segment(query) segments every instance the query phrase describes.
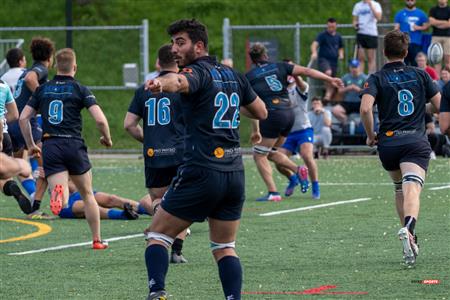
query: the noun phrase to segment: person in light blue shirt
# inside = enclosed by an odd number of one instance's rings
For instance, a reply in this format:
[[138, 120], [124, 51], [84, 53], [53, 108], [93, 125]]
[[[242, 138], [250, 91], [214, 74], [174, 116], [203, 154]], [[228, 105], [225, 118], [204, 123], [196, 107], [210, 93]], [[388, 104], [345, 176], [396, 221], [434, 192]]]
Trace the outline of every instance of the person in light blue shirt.
[[408, 33], [410, 37], [410, 43], [408, 49], [408, 54], [404, 60], [407, 65], [417, 66], [415, 59], [416, 55], [421, 51], [422, 43], [422, 32], [429, 28], [428, 18], [424, 11], [416, 7], [416, 0], [405, 0], [405, 8], [396, 13], [394, 20], [395, 25], [395, 29]]

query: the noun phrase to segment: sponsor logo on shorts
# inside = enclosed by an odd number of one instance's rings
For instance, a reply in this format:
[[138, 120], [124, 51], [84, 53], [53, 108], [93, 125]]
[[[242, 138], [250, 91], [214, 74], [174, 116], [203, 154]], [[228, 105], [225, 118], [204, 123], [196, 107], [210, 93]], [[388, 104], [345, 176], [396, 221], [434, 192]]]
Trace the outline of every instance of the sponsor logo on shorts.
[[386, 136], [390, 137], [394, 135], [394, 132], [389, 130], [388, 132], [387, 130], [386, 134], [385, 132]]
[[148, 148], [147, 153], [148, 157], [168, 156], [171, 156], [176, 154], [176, 148], [164, 148], [160, 149]]
[[225, 153], [224, 149], [220, 147], [217, 147], [214, 151], [214, 153], [215, 157], [220, 159], [221, 157], [222, 159]]
[[214, 151], [214, 156], [219, 159], [225, 157], [234, 157], [242, 154], [241, 149], [240, 147], [234, 148], [224, 149], [221, 147], [217, 147]]
[[274, 98], [273, 100], [272, 98], [272, 103], [275, 104], [279, 104], [280, 103], [280, 99], [278, 98]]

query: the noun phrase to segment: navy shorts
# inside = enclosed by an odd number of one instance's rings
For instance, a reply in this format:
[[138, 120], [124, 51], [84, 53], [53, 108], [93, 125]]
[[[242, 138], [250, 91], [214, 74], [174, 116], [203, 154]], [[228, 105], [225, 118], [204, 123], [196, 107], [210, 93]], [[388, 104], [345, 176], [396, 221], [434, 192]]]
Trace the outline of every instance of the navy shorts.
[[223, 172], [206, 168], [199, 166], [191, 165], [189, 166], [181, 166], [178, 171], [177, 176], [162, 199], [161, 205], [164, 210], [173, 215], [179, 218], [193, 222], [202, 222], [208, 217], [220, 220], [229, 221], [240, 220], [243, 205], [245, 200], [245, 176], [243, 170], [227, 172]]
[[[12, 156], [13, 152], [13, 148], [10, 136], [7, 132], [4, 132], [3, 134], [2, 151], [4, 153], [8, 155], [8, 156]], [[2, 134], [1, 132], [0, 134]]]
[[320, 71], [325, 73], [326, 71], [331, 70], [331, 75], [332, 77], [336, 76], [337, 72], [337, 62], [332, 62], [331, 60], [321, 57], [319, 57], [318, 60], [318, 66]]
[[395, 146], [386, 146], [378, 145], [378, 150], [380, 159], [385, 170], [390, 171], [400, 170], [400, 163], [408, 162], [413, 163], [421, 167], [426, 171], [428, 167], [430, 158], [431, 148], [429, 142], [424, 140], [421, 140], [416, 143], [412, 144], [408, 144]]
[[[16, 152], [24, 148], [26, 148], [26, 144], [21, 131], [20, 128], [19, 124], [16, 120], [16, 122], [8, 123], [8, 132], [10, 135], [13, 148], [13, 151]], [[34, 118], [30, 120], [31, 129], [32, 133], [33, 141], [37, 144], [41, 141], [42, 135], [42, 130], [38, 124], [36, 119]]]
[[280, 136], [287, 137], [290, 132], [295, 121], [295, 115], [293, 109], [282, 109], [278, 110], [269, 110], [267, 119], [263, 120], [259, 122], [260, 126], [260, 132], [263, 138], [279, 138]]
[[305, 129], [293, 132], [290, 133], [287, 138], [285, 142], [281, 147], [286, 149], [295, 155], [298, 151], [300, 146], [305, 143], [313, 143], [314, 141], [314, 133], [313, 128], [307, 128]]
[[358, 102], [342, 102], [341, 104], [342, 106], [345, 110], [347, 115], [351, 114], [352, 113], [360, 113], [360, 103]]
[[44, 139], [42, 152], [43, 156], [43, 165], [46, 177], [64, 171], [68, 171], [69, 175], [82, 175], [91, 169], [91, 165], [87, 153], [87, 149], [82, 140], [70, 138], [60, 138], [52, 137], [54, 138]]
[[179, 165], [175, 165], [177, 166], [173, 166], [165, 168], [157, 168], [145, 167], [145, 171], [146, 187], [149, 188], [160, 188], [169, 186], [173, 179], [177, 174], [177, 172]]

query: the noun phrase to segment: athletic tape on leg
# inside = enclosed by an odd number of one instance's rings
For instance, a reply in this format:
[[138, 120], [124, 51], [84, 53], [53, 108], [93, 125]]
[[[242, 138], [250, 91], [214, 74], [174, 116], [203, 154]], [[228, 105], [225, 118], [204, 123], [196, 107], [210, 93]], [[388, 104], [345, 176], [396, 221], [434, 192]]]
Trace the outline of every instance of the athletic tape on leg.
[[403, 179], [402, 181], [404, 184], [409, 183], [416, 183], [423, 187], [424, 181], [424, 179], [419, 175], [415, 173], [407, 173], [403, 175]]
[[403, 192], [402, 187], [402, 181], [397, 181], [399, 182], [392, 182], [394, 183], [395, 193], [401, 193]]
[[264, 155], [268, 155], [272, 150], [272, 148], [267, 147], [259, 145], [255, 145], [254, 147], [253, 145], [253, 152], [259, 154]]
[[169, 236], [166, 235], [161, 233], [152, 232], [148, 232], [146, 235], [145, 239], [148, 241], [152, 240], [156, 240], [161, 242], [165, 244], [168, 248], [169, 247], [173, 244], [174, 240], [174, 239]]
[[235, 248], [235, 241], [234, 241], [227, 243], [218, 243], [211, 241], [210, 242], [210, 247], [212, 251], [222, 249], [231, 248]]

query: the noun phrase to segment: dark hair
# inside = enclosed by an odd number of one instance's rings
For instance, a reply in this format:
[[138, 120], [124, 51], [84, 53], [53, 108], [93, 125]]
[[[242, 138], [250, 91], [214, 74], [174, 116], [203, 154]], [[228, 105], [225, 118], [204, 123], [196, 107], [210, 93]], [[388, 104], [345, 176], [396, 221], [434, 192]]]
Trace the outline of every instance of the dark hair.
[[207, 30], [205, 25], [194, 19], [190, 20], [185, 19], [181, 19], [171, 24], [167, 29], [167, 33], [172, 36], [178, 33], [182, 32], [186, 32], [193, 43], [196, 43], [200, 41], [203, 42], [205, 49], [208, 49], [208, 35]]
[[253, 63], [257, 63], [262, 60], [262, 57], [267, 54], [267, 50], [265, 46], [261, 43], [257, 42], [256, 43], [252, 45], [248, 53]]
[[323, 100], [319, 97], [317, 96], [313, 96], [315, 97], [312, 97], [311, 102], [317, 101], [321, 101]]
[[337, 22], [335, 18], [331, 17], [329, 19], [328, 17], [327, 23], [336, 23]]
[[158, 53], [159, 64], [162, 69], [171, 67], [176, 66], [176, 63], [173, 55], [171, 50], [173, 46], [169, 45], [163, 45], [163, 46], [159, 48]]
[[34, 37], [31, 42], [30, 47], [30, 51], [34, 60], [37, 61], [45, 61], [49, 59], [54, 53], [55, 49], [53, 41], [47, 38], [39, 37]]
[[408, 34], [400, 31], [401, 30], [392, 30], [387, 33], [384, 38], [384, 48], [385, 56], [389, 59], [396, 59], [396, 58], [400, 59], [404, 58], [407, 54], [407, 52], [410, 40]]
[[288, 63], [293, 62], [292, 59], [288, 58], [285, 58], [281, 61]]
[[22, 60], [24, 56], [23, 51], [19, 48], [13, 48], [9, 50], [8, 51], [6, 55], [6, 59], [9, 66], [11, 68], [19, 67], [20, 65], [20, 60]]

